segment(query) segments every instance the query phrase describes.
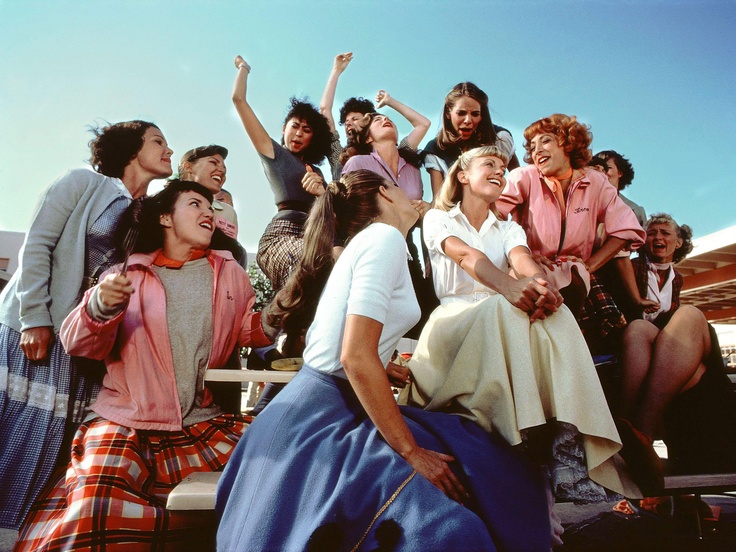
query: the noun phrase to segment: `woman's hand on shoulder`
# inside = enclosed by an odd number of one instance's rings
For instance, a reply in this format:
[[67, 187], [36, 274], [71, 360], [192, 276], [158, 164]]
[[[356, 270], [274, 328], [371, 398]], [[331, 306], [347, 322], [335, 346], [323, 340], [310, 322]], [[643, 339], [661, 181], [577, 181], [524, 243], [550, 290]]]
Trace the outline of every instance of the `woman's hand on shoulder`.
[[307, 165], [306, 168], [307, 171], [302, 179], [302, 186], [304, 190], [313, 195], [319, 196], [325, 193], [325, 186], [323, 178], [313, 170], [311, 166]]
[[48, 356], [49, 348], [54, 338], [53, 327], [39, 327], [31, 328], [21, 331], [20, 348], [28, 360], [33, 361], [42, 361]]
[[108, 274], [98, 286], [98, 295], [99, 299], [104, 306], [112, 309], [120, 306], [127, 302], [134, 291], [131, 281], [124, 274]]
[[419, 447], [418, 447], [411, 453], [405, 457], [406, 461], [420, 474], [441, 490], [449, 497], [462, 504], [466, 499], [468, 495], [466, 490], [447, 464], [456, 460], [451, 456]]

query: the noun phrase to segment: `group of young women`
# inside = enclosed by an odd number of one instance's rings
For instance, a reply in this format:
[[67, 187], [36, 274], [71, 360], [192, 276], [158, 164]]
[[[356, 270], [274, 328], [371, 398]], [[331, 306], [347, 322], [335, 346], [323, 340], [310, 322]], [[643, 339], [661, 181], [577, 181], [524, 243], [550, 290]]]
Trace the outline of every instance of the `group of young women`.
[[[202, 520], [165, 511], [165, 496], [188, 473], [226, 468], [217, 491], [218, 550], [340, 550], [345, 549], [544, 550], [561, 543], [562, 528], [551, 507], [556, 499], [591, 501], [657, 491], [662, 478], [651, 458], [651, 442], [673, 397], [703, 386], [720, 387], [718, 371], [703, 364], [713, 347], [703, 314], [679, 305], [673, 259], [689, 240], [673, 219], [656, 218], [644, 230], [605, 175], [589, 168], [591, 134], [576, 118], [558, 114], [535, 121], [524, 133], [527, 167], [518, 168], [511, 134], [491, 121], [487, 95], [471, 83], [460, 83], [447, 95], [439, 135], [418, 153], [430, 121], [380, 90], [376, 107], [390, 106], [412, 123], [413, 131], [399, 143], [396, 125], [364, 98], [350, 98], [339, 113], [349, 141], [341, 148], [331, 112], [338, 80], [353, 56], [337, 55], [319, 108], [293, 98], [279, 143], [269, 137], [246, 98], [250, 66], [238, 55], [232, 101], [261, 159], [278, 211], [261, 238], [256, 259], [278, 293], [262, 314], [250, 312], [255, 299], [245, 271], [220, 244], [232, 245], [232, 216], [213, 199], [225, 182], [227, 150], [218, 145], [195, 148], [183, 156], [178, 177], [152, 198], [143, 197], [150, 181], [171, 175], [171, 152], [157, 126], [137, 121], [108, 126], [92, 141], [94, 171], [74, 170], [47, 190], [27, 237], [19, 270], [2, 296], [0, 331], [1, 481], [13, 494], [3, 498], [0, 522], [17, 528], [35, 502], [21, 533], [18, 550], [100, 549], [116, 545], [149, 550], [191, 545]], [[619, 418], [614, 422], [577, 321], [590, 289], [591, 275], [619, 254], [642, 246], [635, 277], [644, 282], [634, 303], [673, 314], [660, 322], [632, 322], [624, 337], [625, 391]], [[222, 413], [203, 384], [204, 369], [224, 365], [236, 346], [265, 346], [286, 331], [288, 353], [304, 356], [304, 367], [255, 419]], [[697, 347], [675, 365], [663, 349], [697, 326]], [[408, 366], [393, 363], [397, 342], [413, 328], [420, 340]], [[410, 232], [419, 224], [432, 278], [425, 279]], [[655, 385], [674, 370], [680, 375], [663, 396]], [[67, 467], [36, 501], [56, 462]], [[430, 174], [432, 202], [424, 200], [420, 166]], [[328, 184], [317, 165], [328, 157], [336, 179]], [[391, 386], [405, 388], [398, 405]], [[37, 442], [26, 441], [32, 429], [40, 434]], [[428, 280], [433, 297], [424, 299]]]

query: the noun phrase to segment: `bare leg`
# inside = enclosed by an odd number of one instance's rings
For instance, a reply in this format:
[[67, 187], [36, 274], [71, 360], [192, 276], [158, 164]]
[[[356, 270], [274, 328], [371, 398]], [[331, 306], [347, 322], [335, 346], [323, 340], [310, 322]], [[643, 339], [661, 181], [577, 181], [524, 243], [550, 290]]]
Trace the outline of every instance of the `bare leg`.
[[642, 399], [642, 391], [652, 362], [653, 346], [660, 330], [650, 322], [645, 320], [634, 320], [629, 324], [624, 333], [623, 340], [623, 369], [621, 389], [621, 401], [620, 410], [621, 416], [632, 421]]
[[637, 417], [634, 421], [634, 425], [643, 432], [650, 435], [660, 426], [665, 408], [675, 396], [696, 384], [705, 371], [703, 360], [710, 351], [711, 343], [707, 322], [704, 316], [697, 308], [687, 305], [679, 308], [665, 328], [659, 333], [654, 344], [652, 364], [647, 380], [642, 404]]

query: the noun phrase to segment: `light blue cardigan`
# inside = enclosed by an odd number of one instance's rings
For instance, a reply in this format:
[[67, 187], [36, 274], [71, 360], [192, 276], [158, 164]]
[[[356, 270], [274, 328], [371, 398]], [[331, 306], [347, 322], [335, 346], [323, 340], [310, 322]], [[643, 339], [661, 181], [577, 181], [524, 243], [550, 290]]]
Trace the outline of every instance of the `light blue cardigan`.
[[20, 254], [19, 267], [0, 296], [0, 323], [19, 331], [42, 326], [52, 326], [57, 333], [65, 317], [78, 303], [82, 295], [81, 285], [84, 277], [87, 233], [96, 220], [118, 196], [133, 199], [120, 179], [105, 176], [88, 169], [74, 169], [58, 179], [45, 191], [40, 200]]

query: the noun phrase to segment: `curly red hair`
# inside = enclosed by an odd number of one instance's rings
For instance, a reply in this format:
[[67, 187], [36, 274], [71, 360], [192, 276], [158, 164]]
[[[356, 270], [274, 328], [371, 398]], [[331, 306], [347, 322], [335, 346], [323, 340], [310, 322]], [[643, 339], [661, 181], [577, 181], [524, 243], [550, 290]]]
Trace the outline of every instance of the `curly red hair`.
[[558, 144], [563, 148], [569, 158], [571, 167], [577, 169], [584, 167], [592, 157], [592, 151], [589, 147], [593, 137], [589, 126], [578, 122], [575, 116], [570, 116], [563, 114], [554, 114], [548, 117], [541, 119], [533, 123], [525, 129], [524, 134], [525, 141], [524, 146], [526, 153], [523, 160], [529, 164], [533, 163], [531, 156], [531, 141], [537, 134], [552, 134], [556, 136]]

